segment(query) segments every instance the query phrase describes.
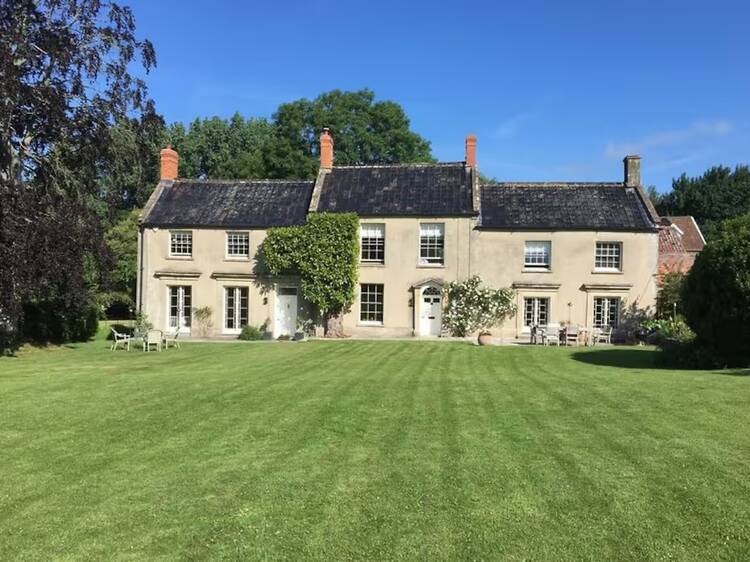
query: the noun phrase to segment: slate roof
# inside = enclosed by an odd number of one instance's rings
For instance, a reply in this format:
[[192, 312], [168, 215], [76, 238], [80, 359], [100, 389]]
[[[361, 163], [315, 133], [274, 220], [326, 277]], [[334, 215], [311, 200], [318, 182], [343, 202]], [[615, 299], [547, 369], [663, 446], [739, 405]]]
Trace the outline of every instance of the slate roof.
[[621, 183], [501, 183], [480, 186], [480, 228], [510, 230], [599, 230], [622, 231], [656, 231], [656, 226], [637, 189], [625, 186]]
[[472, 200], [472, 175], [470, 169], [461, 163], [384, 165], [370, 166], [345, 166], [333, 167], [323, 180], [317, 210], [321, 212], [354, 212], [361, 216], [469, 216], [474, 214]]
[[677, 226], [682, 232], [682, 243], [686, 251], [691, 252], [700, 252], [703, 248], [705, 244], [705, 240], [700, 229], [692, 216], [667, 216], [666, 219], [671, 223]]
[[267, 180], [245, 181], [191, 180], [178, 180], [161, 184], [161, 191], [143, 221], [146, 226], [181, 227], [256, 228], [264, 228], [304, 224], [314, 185], [314, 181], [281, 181]]

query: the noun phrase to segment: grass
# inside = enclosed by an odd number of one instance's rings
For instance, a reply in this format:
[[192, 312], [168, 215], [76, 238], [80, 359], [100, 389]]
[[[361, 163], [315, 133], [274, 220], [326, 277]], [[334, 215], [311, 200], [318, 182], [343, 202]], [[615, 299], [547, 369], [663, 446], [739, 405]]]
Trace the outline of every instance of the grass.
[[184, 344], [182, 350], [162, 353], [109, 352], [102, 341], [67, 347], [29, 350], [0, 363], [0, 560], [147, 559], [333, 559], [680, 560], [747, 559], [750, 555], [750, 381], [749, 372], [670, 371], [653, 368], [653, 352], [647, 349], [481, 348], [459, 343], [355, 342]]

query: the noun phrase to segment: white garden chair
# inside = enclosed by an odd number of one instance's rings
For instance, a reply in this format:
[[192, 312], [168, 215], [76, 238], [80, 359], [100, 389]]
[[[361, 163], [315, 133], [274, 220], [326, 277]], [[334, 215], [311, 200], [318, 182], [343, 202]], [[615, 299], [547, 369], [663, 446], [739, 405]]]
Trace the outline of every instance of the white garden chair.
[[557, 323], [549, 323], [546, 328], [544, 341], [544, 345], [548, 345], [553, 344], [559, 346], [560, 344], [560, 325]]
[[611, 344], [612, 326], [604, 326], [594, 332], [593, 340], [594, 344], [599, 343]]
[[113, 351], [117, 349], [118, 344], [122, 343], [123, 350], [124, 349], [130, 350], [130, 343], [132, 338], [129, 334], [120, 333], [113, 328], [111, 329], [113, 336], [113, 342], [110, 348]]
[[176, 349], [180, 349], [180, 343], [178, 340], [179, 335], [179, 331], [176, 330], [172, 333], [164, 333], [162, 337], [162, 343], [165, 349], [169, 348], [170, 342]]
[[566, 345], [573, 345], [578, 346], [579, 342], [579, 327], [574, 325], [567, 327], [565, 334], [565, 341]]
[[162, 349], [162, 332], [159, 330], [149, 330], [144, 337], [144, 351], [148, 352], [153, 345], [159, 353]]

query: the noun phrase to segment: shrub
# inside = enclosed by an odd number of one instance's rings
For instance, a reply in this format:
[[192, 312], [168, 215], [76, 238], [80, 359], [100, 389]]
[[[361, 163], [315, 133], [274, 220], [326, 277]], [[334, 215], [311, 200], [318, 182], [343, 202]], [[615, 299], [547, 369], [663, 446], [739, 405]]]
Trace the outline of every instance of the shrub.
[[453, 336], [463, 337], [477, 331], [485, 333], [493, 327], [499, 324], [507, 317], [514, 315], [517, 308], [513, 301], [515, 293], [511, 288], [492, 289], [481, 286], [481, 279], [476, 275], [467, 280], [451, 282], [444, 290], [447, 302], [446, 308], [443, 314], [443, 323]]
[[663, 345], [669, 342], [690, 343], [695, 339], [695, 335], [682, 317], [678, 316], [672, 319], [654, 319], [643, 322], [641, 326], [646, 331], [648, 343], [655, 345]]
[[656, 309], [658, 318], [671, 318], [682, 313], [681, 293], [685, 275], [677, 272], [671, 272], [664, 275], [657, 297]]
[[25, 340], [41, 343], [59, 343], [89, 340], [96, 335], [98, 327], [98, 309], [93, 303], [88, 303], [78, 308], [66, 308], [63, 302], [52, 300], [45, 300], [43, 301], [29, 301], [23, 304], [23, 314], [22, 335]]
[[716, 353], [726, 364], [739, 365], [750, 362], [750, 278], [750, 214], [722, 222], [697, 259], [683, 284], [681, 295], [686, 321], [696, 334], [698, 344]]
[[248, 341], [255, 341], [263, 339], [263, 332], [260, 328], [253, 326], [249, 325], [245, 325], [242, 329], [240, 335], [239, 333], [238, 339]]
[[211, 306], [205, 306], [203, 307], [195, 308], [193, 313], [196, 323], [196, 329], [198, 337], [207, 337], [210, 333], [212, 326], [213, 328], [212, 311]]
[[139, 310], [135, 317], [134, 328], [135, 331], [143, 333], [153, 329], [153, 325], [150, 321], [147, 314]]

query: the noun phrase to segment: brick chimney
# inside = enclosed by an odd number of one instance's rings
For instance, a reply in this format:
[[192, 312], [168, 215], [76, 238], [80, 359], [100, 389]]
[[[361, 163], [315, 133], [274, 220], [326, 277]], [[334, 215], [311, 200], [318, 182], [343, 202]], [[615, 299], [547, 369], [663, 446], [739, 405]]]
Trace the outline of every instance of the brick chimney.
[[170, 143], [166, 148], [162, 149], [160, 153], [160, 180], [175, 180], [178, 176], [178, 165], [179, 157], [177, 152], [173, 149]]
[[320, 168], [332, 168], [333, 164], [333, 139], [327, 127], [326, 126], [320, 136]]
[[641, 185], [640, 156], [634, 155], [629, 155], [624, 158], [624, 182], [626, 187], [635, 187]]
[[471, 134], [467, 136], [465, 142], [465, 161], [467, 166], [475, 167], [477, 165], [476, 158], [476, 147], [477, 139], [475, 135]]

